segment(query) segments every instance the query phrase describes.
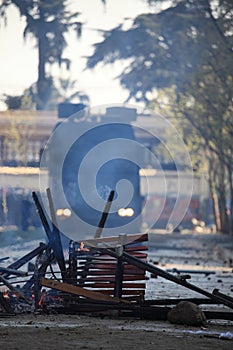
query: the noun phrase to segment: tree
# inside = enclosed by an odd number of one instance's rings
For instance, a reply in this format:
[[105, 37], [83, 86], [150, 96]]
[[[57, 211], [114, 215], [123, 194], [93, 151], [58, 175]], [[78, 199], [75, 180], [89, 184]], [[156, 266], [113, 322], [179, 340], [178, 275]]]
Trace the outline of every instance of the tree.
[[[76, 82], [68, 79], [57, 79], [55, 84], [53, 79], [50, 84], [50, 92], [46, 104], [46, 110], [52, 110], [56, 109], [58, 104], [64, 102], [71, 102], [75, 100], [79, 102], [88, 104], [89, 100], [88, 96], [82, 91], [78, 91], [76, 86]], [[25, 89], [22, 95], [15, 96], [7, 95], [5, 94], [2, 99], [7, 106], [8, 110], [16, 109], [29, 110], [35, 110], [37, 105], [38, 97], [37, 91], [36, 84], [32, 84], [29, 88]]]
[[8, 109], [15, 110], [20, 109], [21, 107], [21, 103], [23, 96], [21, 95], [10, 95], [4, 94], [2, 99], [5, 103], [7, 105]]
[[[126, 30], [122, 24], [112, 30], [104, 32], [104, 39], [102, 42], [95, 44], [94, 54], [88, 58], [87, 65], [88, 68], [94, 68], [98, 63], [110, 64], [118, 60], [126, 61], [126, 66], [119, 78], [121, 83], [129, 92], [129, 99], [141, 100], [147, 102], [151, 97], [151, 93], [157, 89], [171, 86], [175, 84], [178, 91], [182, 91], [186, 82], [190, 81], [199, 67], [201, 67], [208, 57], [209, 51], [213, 51], [216, 55], [224, 46], [224, 53], [226, 44], [230, 55], [232, 56], [231, 48], [232, 35], [228, 38], [220, 31], [219, 26], [225, 27], [225, 33], [230, 30], [229, 18], [230, 10], [225, 14], [224, 26], [222, 23], [224, 19], [221, 17], [218, 25], [213, 17], [211, 6], [212, 0], [206, 1], [199, 0], [195, 1], [184, 0], [179, 2], [176, 6], [157, 13], [142, 14], [135, 19], [131, 28]], [[232, 1], [228, 0], [229, 6], [232, 10]]]
[[[233, 152], [232, 144], [233, 126], [232, 119], [233, 107], [232, 103], [233, 89], [233, 57], [232, 53], [233, 35], [233, 4], [231, 0], [216, 1], [208, 0], [183, 0], [173, 1], [169, 8], [155, 13], [144, 14], [137, 17], [130, 28], [125, 30], [123, 24], [104, 34], [104, 40], [95, 45], [94, 54], [88, 59], [87, 66], [91, 69], [101, 62], [107, 65], [119, 60], [125, 61], [125, 67], [119, 78], [121, 83], [129, 92], [129, 98], [138, 101], [143, 101], [147, 104], [157, 100], [159, 91], [173, 86], [176, 98], [173, 102], [172, 108], [174, 116], [180, 115], [182, 119], [181, 129], [188, 123], [189, 128], [182, 130], [186, 133], [186, 141], [191, 143], [193, 147], [199, 147], [206, 155], [206, 159], [209, 163], [209, 174], [218, 194], [218, 203], [220, 208], [221, 230], [224, 231], [226, 226], [226, 201], [228, 196], [230, 202], [231, 222], [233, 222], [233, 193], [232, 174]], [[195, 129], [196, 138], [190, 137], [188, 132], [190, 128]], [[217, 172], [210, 171], [214, 163], [218, 165]], [[152, 5], [163, 1], [149, 0]]]
[[45, 109], [52, 91], [53, 80], [49, 72], [48, 67], [57, 63], [60, 67], [64, 63], [69, 70], [70, 60], [62, 55], [67, 44], [65, 36], [67, 32], [71, 29], [75, 30], [79, 38], [81, 34], [82, 23], [77, 20], [79, 14], [78, 12], [72, 13], [67, 10], [67, 0], [53, 0], [49, 1], [43, 0], [3, 0], [0, 6], [0, 16], [6, 19], [8, 6], [14, 5], [18, 8], [20, 15], [26, 19], [26, 26], [24, 32], [24, 37], [30, 34], [32, 34], [36, 40], [38, 51], [38, 79], [36, 84], [37, 96], [36, 106], [38, 110]]

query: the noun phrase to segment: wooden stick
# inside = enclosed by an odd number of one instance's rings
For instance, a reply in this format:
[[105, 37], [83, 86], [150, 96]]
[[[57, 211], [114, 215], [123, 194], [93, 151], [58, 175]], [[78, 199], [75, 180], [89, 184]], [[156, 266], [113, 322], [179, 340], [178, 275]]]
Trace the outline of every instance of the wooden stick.
[[112, 190], [109, 195], [108, 200], [106, 204], [103, 212], [99, 223], [98, 226], [97, 230], [96, 230], [94, 238], [100, 238], [106, 221], [108, 216], [109, 211], [113, 200], [115, 191], [113, 190]]
[[26, 303], [31, 304], [21, 292], [15, 287], [6, 279], [1, 275], [0, 276], [0, 281], [13, 292], [20, 298], [24, 300]]

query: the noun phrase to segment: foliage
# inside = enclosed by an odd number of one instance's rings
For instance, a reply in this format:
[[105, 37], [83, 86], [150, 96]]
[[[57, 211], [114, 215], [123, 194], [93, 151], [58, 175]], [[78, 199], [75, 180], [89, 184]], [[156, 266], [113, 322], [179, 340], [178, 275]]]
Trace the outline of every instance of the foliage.
[[20, 95], [10, 95], [4, 94], [2, 99], [6, 105], [7, 105], [8, 109], [15, 110], [22, 108], [21, 107], [22, 96]]
[[[178, 125], [189, 148], [195, 165], [195, 169], [199, 171], [205, 169], [212, 184], [212, 189], [216, 189], [220, 207], [221, 229], [224, 230], [226, 218], [225, 209], [227, 198], [230, 199], [231, 222], [233, 223], [233, 186], [232, 181], [233, 147], [232, 143], [233, 127], [232, 119], [233, 109], [232, 99], [233, 93], [233, 2], [229, 0], [179, 0], [171, 1], [169, 6], [160, 12], [157, 5], [156, 11], [138, 16], [131, 27], [126, 29], [123, 24], [111, 30], [104, 33], [104, 40], [96, 44], [93, 55], [88, 59], [87, 66], [91, 69], [101, 62], [108, 65], [118, 60], [123, 60], [125, 68], [119, 77], [122, 86], [129, 91], [129, 99], [134, 99], [158, 107], [159, 103], [163, 114], [170, 113]], [[165, 1], [148, 0], [151, 5], [165, 4]], [[168, 90], [173, 89], [172, 95]], [[217, 168], [213, 171], [214, 163]]]
[[4, 136], [4, 148], [9, 148], [11, 153], [14, 154], [14, 159], [13, 163], [17, 162], [17, 165], [25, 166], [28, 161], [27, 157], [29, 156], [27, 151], [30, 138], [34, 130], [34, 128], [30, 122], [29, 118], [29, 123], [25, 124], [23, 115], [16, 115], [9, 113], [6, 114], [8, 121], [8, 127], [6, 128], [6, 132]]
[[7, 20], [7, 10], [10, 5], [15, 5], [20, 12], [20, 16], [26, 18], [26, 26], [24, 32], [25, 37], [31, 34], [36, 40], [38, 51], [39, 60], [37, 88], [37, 98], [36, 105], [37, 109], [45, 109], [52, 92], [49, 90], [53, 89], [53, 80], [49, 72], [49, 66], [56, 64], [60, 65], [65, 64], [66, 68], [70, 69], [70, 60], [62, 55], [67, 45], [65, 34], [71, 29], [75, 31], [78, 37], [81, 37], [82, 23], [77, 20], [79, 14], [78, 12], [72, 13], [67, 10], [67, 0], [53, 0], [49, 1], [43, 0], [3, 0], [0, 6], [0, 16]]
[[[180, 1], [175, 7], [171, 7], [159, 13], [153, 13], [143, 14], [137, 17], [130, 29], [125, 30], [122, 24], [112, 30], [104, 32], [104, 40], [100, 43], [96, 43], [94, 54], [88, 59], [87, 66], [91, 69], [101, 62], [108, 64], [120, 59], [125, 61], [126, 67], [120, 77], [120, 82], [129, 92], [129, 99], [143, 100], [147, 102], [155, 89], [163, 88], [171, 86], [175, 84], [178, 91], [183, 91], [187, 82], [191, 80], [197, 69], [203, 65], [213, 44], [219, 43], [222, 38], [218, 34], [216, 40], [216, 31], [210, 12], [210, 4], [208, 7], [208, 1], [196, 1], [195, 5], [188, 1]], [[212, 41], [210, 38], [209, 33], [212, 33]]]
[[[88, 103], [89, 99], [87, 95], [83, 92], [77, 90], [75, 81], [71, 81], [68, 79], [57, 79], [54, 83], [53, 79], [50, 84], [49, 95], [47, 98], [46, 110], [56, 110], [59, 103], [64, 102], [70, 102], [76, 100], [82, 103]], [[3, 100], [7, 106], [8, 110], [16, 109], [29, 110], [35, 110], [36, 108], [38, 97], [37, 88], [37, 84], [33, 84], [23, 92], [23, 95], [14, 96], [8, 95], [4, 95]]]

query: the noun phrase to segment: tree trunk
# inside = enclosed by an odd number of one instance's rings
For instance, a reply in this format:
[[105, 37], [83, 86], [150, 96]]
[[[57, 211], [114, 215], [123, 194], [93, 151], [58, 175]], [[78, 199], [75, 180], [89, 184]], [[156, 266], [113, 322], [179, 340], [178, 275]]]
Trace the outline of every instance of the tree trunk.
[[211, 171], [209, 173], [209, 183], [210, 193], [213, 205], [213, 210], [215, 222], [217, 232], [220, 232], [221, 230], [221, 226], [220, 215], [219, 211], [218, 198], [216, 193], [216, 189], [214, 184], [213, 175]]
[[229, 230], [231, 235], [233, 235], [233, 184], [232, 167], [231, 162], [228, 167], [228, 173], [229, 185], [230, 189], [229, 192], [230, 196], [229, 201], [229, 206], [228, 210], [229, 210], [228, 214], [229, 222]]
[[229, 226], [227, 213], [226, 202], [226, 195], [225, 176], [225, 169], [222, 161], [218, 177], [218, 183], [219, 203], [220, 216], [221, 224], [221, 232], [225, 233], [229, 233]]
[[37, 110], [41, 110], [45, 109], [46, 102], [47, 98], [46, 93], [47, 95], [47, 83], [45, 66], [46, 62], [46, 34], [43, 28], [45, 28], [45, 22], [44, 18], [45, 18], [43, 10], [43, 8], [41, 5], [40, 10], [40, 27], [41, 29], [38, 34], [38, 70], [37, 91], [37, 99], [36, 108]]

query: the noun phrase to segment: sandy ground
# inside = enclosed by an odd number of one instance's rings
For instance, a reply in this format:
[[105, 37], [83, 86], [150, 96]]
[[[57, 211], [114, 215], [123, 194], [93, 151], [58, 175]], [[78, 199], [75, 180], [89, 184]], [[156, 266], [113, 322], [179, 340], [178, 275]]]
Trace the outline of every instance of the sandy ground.
[[[185, 350], [192, 349], [233, 350], [233, 321], [219, 320], [209, 320], [206, 328], [176, 325], [172, 325], [167, 321], [151, 321], [113, 316], [98, 317], [83, 315], [50, 315], [28, 314], [8, 317], [0, 316], [0, 343], [1, 349], [44, 349], [48, 350], [53, 349], [131, 349], [156, 349], [167, 350], [176, 349]], [[214, 275], [192, 274], [192, 282], [211, 291], [215, 286], [232, 297], [233, 287], [233, 275], [231, 263], [232, 251], [232, 245], [228, 237], [213, 235], [151, 235], [149, 257], [150, 261], [164, 268], [177, 266], [181, 268], [215, 270]], [[159, 278], [149, 280], [147, 298], [178, 297], [193, 297], [188, 290], [179, 290], [176, 285], [172, 285]]]

